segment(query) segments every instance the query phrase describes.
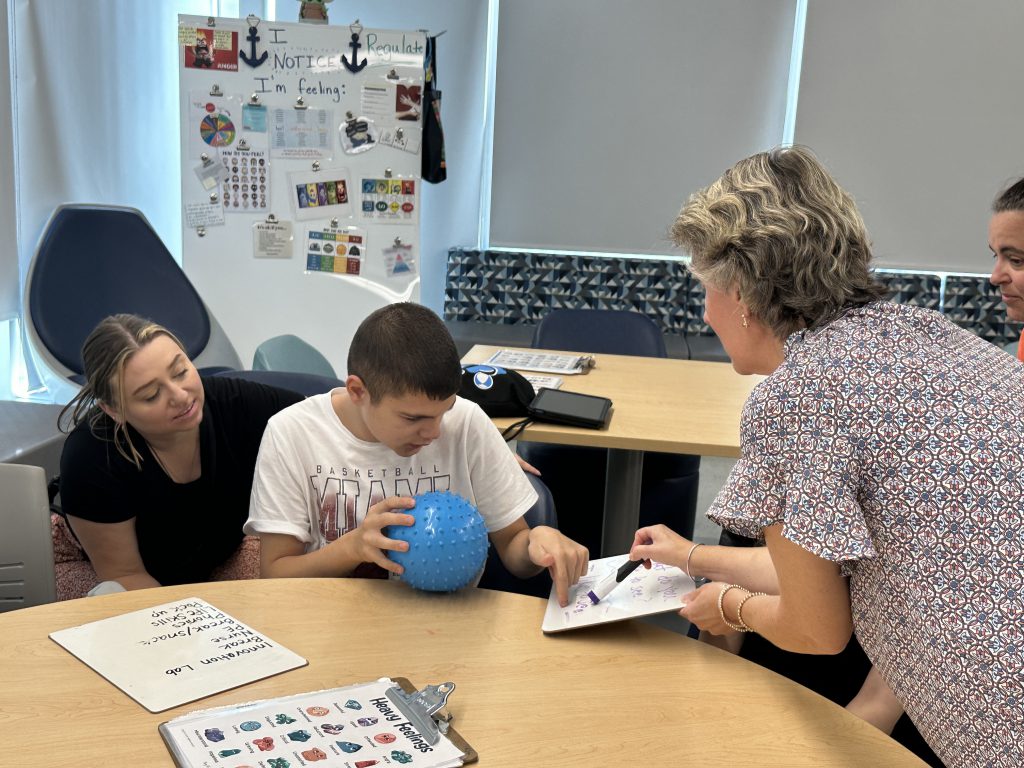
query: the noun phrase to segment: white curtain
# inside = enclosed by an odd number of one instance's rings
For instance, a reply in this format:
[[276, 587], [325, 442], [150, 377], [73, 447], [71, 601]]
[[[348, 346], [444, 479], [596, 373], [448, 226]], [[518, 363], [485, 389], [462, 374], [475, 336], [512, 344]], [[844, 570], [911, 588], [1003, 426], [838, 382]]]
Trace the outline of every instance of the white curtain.
[[216, 4], [209, 1], [153, 0], [137, 3], [109, 0], [68, 3], [64, 0], [14, 0], [12, 17], [14, 76], [14, 145], [18, 160], [15, 182], [20, 261], [24, 272], [48, 218], [56, 206], [65, 202], [105, 203], [135, 206], [144, 213], [174, 255], [180, 259], [180, 232], [177, 73], [177, 13], [210, 14]]
[[[11, 92], [9, 2], [0, 2], [0, 96], [0, 188], [5, 192], [0, 197], [0, 363], [10, 354], [4, 354], [7, 334], [3, 333], [2, 322], [17, 316], [19, 304], [19, 263], [17, 245], [15, 203], [13, 192], [14, 186], [14, 166], [13, 133], [11, 119]], [[0, 384], [0, 393], [5, 388]]]

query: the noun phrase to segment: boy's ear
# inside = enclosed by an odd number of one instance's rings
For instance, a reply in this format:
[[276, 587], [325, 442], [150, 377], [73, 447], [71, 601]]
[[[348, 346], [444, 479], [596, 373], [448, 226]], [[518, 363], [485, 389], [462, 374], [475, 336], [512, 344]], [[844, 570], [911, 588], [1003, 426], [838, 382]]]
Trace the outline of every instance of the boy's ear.
[[364, 383], [360, 377], [355, 375], [348, 375], [345, 381], [345, 384], [350, 402], [358, 404], [370, 402], [370, 395]]

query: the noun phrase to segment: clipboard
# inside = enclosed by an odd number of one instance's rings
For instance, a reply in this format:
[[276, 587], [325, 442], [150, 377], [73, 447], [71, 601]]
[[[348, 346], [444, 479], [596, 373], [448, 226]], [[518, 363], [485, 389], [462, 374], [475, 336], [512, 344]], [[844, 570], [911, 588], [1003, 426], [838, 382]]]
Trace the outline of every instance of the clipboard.
[[444, 708], [456, 685], [450, 681], [417, 689], [406, 677], [392, 677], [364, 683], [196, 711], [159, 724], [158, 731], [178, 768], [198, 768], [214, 762], [227, 764], [256, 762], [272, 766], [315, 764], [322, 759], [327, 764], [379, 765], [407, 763], [422, 768], [440, 768], [470, 764], [479, 760], [476, 750], [450, 725], [451, 716]]
[[584, 374], [596, 366], [596, 358], [591, 355], [570, 355], [547, 352], [540, 350], [501, 349], [492, 355], [485, 364], [516, 370], [522, 370], [565, 375]]

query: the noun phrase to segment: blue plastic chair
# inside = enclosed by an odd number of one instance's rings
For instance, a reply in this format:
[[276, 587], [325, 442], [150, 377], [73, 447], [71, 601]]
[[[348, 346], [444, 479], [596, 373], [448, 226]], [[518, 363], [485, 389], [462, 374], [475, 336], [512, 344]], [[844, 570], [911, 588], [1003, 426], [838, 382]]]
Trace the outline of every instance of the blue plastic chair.
[[[478, 586], [482, 588], [491, 589], [545, 598], [549, 597], [552, 584], [550, 577], [546, 571], [527, 579], [520, 579], [511, 574], [505, 567], [494, 548], [490, 546], [484, 572]], [[538, 501], [525, 513], [524, 518], [530, 529], [543, 524], [558, 529], [558, 521], [553, 496], [543, 481], [534, 475], [527, 473], [527, 478], [538, 493]]]
[[204, 372], [241, 368], [241, 361], [229, 340], [188, 279], [142, 213], [135, 208], [81, 204], [59, 205], [46, 226], [30, 265], [25, 292], [26, 327], [43, 379], [58, 403], [71, 398], [84, 381], [81, 348], [86, 337], [103, 317], [114, 314], [129, 313], [147, 317], [169, 329], [180, 339], [193, 362]]
[[252, 366], [253, 370], [284, 371], [306, 373], [335, 378], [336, 374], [331, 364], [322, 353], [299, 337], [291, 334], [285, 334], [263, 341], [255, 351]]
[[[560, 509], [562, 530], [570, 537], [586, 545], [595, 556], [600, 550], [600, 516], [606, 472], [607, 451], [602, 449], [520, 442], [518, 452], [540, 470]], [[662, 330], [652, 319], [638, 312], [594, 309], [556, 309], [547, 314], [535, 329], [532, 347], [596, 354], [615, 354], [665, 358], [667, 354]], [[646, 452], [644, 458], [639, 519], [641, 526], [662, 522], [685, 536], [692, 537], [697, 502], [700, 456]]]
[[285, 371], [251, 370], [228, 370], [216, 373], [215, 375], [246, 380], [277, 387], [301, 394], [305, 397], [328, 392], [335, 388], [344, 386], [344, 382], [332, 376], [324, 376], [308, 373]]
[[534, 348], [582, 352], [596, 354], [601, 353], [665, 358], [667, 354], [662, 329], [645, 315], [631, 311], [584, 309], [556, 309], [547, 314], [535, 329], [532, 344]]

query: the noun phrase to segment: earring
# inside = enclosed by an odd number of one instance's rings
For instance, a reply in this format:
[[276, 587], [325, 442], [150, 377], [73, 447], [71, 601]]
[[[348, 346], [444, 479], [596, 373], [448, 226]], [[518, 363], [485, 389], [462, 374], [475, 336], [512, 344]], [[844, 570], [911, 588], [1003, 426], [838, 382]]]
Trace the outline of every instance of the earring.
[[742, 326], [745, 328], [749, 326], [749, 324], [745, 314], [741, 314], [742, 322]]

